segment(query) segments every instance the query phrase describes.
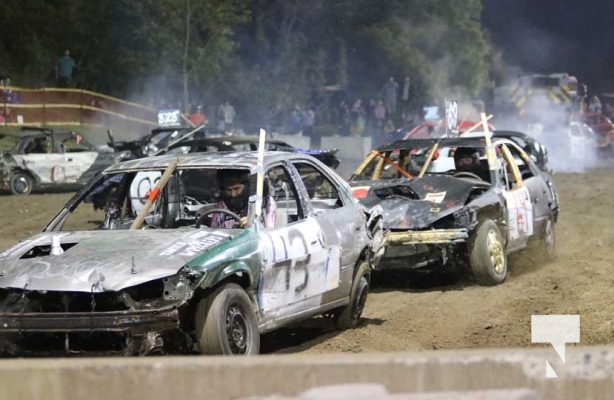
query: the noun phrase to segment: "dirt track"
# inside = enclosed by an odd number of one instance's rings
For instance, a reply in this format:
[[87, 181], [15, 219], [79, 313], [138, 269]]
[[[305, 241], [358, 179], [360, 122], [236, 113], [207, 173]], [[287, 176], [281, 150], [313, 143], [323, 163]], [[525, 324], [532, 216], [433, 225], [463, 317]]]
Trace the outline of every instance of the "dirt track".
[[[378, 279], [371, 292], [361, 325], [358, 329], [341, 333], [335, 332], [324, 319], [310, 321], [300, 328], [286, 329], [264, 336], [262, 346], [264, 352], [359, 352], [434, 349], [501, 347], [531, 347], [530, 314], [581, 314], [581, 345], [605, 344], [614, 342], [614, 273], [614, 217], [613, 213], [614, 185], [614, 170], [603, 169], [584, 174], [557, 174], [555, 180], [560, 195], [562, 212], [556, 228], [557, 242], [557, 259], [550, 264], [536, 265], [527, 254], [511, 258], [510, 275], [503, 285], [488, 288], [476, 286], [468, 277], [452, 283], [436, 282], [429, 285], [407, 282], [404, 275]], [[48, 194], [25, 197], [0, 195], [0, 248], [5, 248], [41, 229], [72, 194]]]

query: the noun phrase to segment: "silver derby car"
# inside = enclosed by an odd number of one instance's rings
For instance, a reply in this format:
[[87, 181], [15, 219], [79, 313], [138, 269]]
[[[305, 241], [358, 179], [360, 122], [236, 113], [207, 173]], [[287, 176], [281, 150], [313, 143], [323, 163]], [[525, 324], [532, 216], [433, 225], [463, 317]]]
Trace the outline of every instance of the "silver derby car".
[[85, 182], [83, 176], [93, 176], [113, 164], [125, 159], [127, 152], [115, 152], [107, 147], [96, 147], [75, 131], [59, 132], [47, 128], [29, 127], [23, 127], [19, 136], [14, 137], [14, 144], [11, 149], [6, 152], [0, 152], [0, 189], [5, 189], [16, 195], [28, 195], [34, 190], [73, 190], [81, 187]]
[[[0, 254], [0, 346], [3, 353], [16, 355], [91, 352], [134, 354], [165, 353], [250, 354], [259, 353], [259, 334], [320, 314], [333, 318], [340, 330], [357, 326], [366, 300], [371, 269], [377, 258], [373, 237], [382, 240], [380, 220], [355, 201], [347, 184], [335, 172], [309, 155], [265, 151], [261, 165], [256, 152], [224, 152], [206, 154], [168, 155], [128, 161], [107, 168], [98, 178], [74, 196], [43, 231]], [[223, 207], [221, 198], [220, 171], [244, 174], [246, 216]], [[234, 219], [242, 222], [231, 226]]]

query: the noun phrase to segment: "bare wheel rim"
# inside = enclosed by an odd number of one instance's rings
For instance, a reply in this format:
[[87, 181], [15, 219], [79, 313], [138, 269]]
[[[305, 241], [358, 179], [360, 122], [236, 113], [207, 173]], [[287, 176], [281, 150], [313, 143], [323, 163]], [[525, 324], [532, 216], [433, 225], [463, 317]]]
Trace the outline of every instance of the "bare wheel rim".
[[248, 336], [249, 334], [247, 321], [246, 320], [241, 307], [238, 303], [232, 303], [228, 308], [226, 316], [226, 330], [228, 343], [233, 354], [245, 354], [247, 351]]
[[14, 179], [12, 183], [14, 191], [18, 193], [25, 193], [29, 190], [29, 186], [30, 186], [28, 181], [25, 177], [21, 176], [20, 176], [15, 179]]
[[505, 261], [503, 247], [495, 231], [494, 230], [490, 230], [487, 237], [487, 245], [490, 258], [492, 265], [494, 269], [497, 274], [502, 274], [505, 269]]

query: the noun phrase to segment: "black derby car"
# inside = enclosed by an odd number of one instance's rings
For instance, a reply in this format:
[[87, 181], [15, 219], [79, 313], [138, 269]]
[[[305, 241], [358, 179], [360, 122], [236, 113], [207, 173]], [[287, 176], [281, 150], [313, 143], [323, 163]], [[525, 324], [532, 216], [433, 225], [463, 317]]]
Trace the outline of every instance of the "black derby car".
[[[389, 231], [385, 252], [378, 268], [405, 268], [427, 271], [446, 269], [469, 268], [479, 284], [492, 285], [503, 283], [508, 271], [507, 254], [530, 247], [536, 248], [547, 258], [554, 256], [555, 244], [554, 227], [559, 211], [558, 197], [549, 175], [537, 167], [529, 155], [512, 140], [494, 137], [490, 145], [482, 138], [446, 138], [429, 140], [402, 140], [380, 148], [372, 153], [369, 159], [362, 163], [350, 179], [355, 195], [367, 207], [379, 206], [383, 209], [384, 227]], [[474, 148], [480, 156], [474, 172], [450, 170], [445, 172], [429, 172], [442, 170], [437, 165], [439, 151], [452, 154], [461, 148]]]

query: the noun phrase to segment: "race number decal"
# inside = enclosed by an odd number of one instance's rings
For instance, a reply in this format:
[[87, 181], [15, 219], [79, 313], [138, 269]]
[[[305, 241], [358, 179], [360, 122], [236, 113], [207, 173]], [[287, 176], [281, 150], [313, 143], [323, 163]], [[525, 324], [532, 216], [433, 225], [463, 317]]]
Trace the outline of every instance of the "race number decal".
[[158, 110], [158, 125], [161, 127], [172, 127], [181, 126], [181, 115], [180, 110], [176, 109], [177, 110]]
[[259, 299], [262, 309], [266, 311], [295, 306], [301, 307], [301, 303], [309, 302], [314, 305], [319, 305], [321, 301], [320, 295], [328, 291], [333, 290], [339, 286], [340, 272], [341, 250], [339, 246], [325, 248], [320, 226], [314, 218], [308, 218], [301, 222], [262, 234], [260, 242], [264, 258], [259, 291]]
[[458, 105], [457, 101], [446, 101], [446, 117], [447, 129], [451, 131], [456, 131], [458, 126]]
[[439, 192], [427, 193], [424, 200], [427, 201], [435, 203], [442, 203], [444, 199], [447, 192], [443, 191], [444, 192]]
[[533, 234], [533, 207], [528, 190], [525, 186], [516, 190], [503, 193], [507, 203], [508, 211], [508, 223], [510, 239], [513, 240], [523, 237], [529, 236]]
[[[155, 186], [162, 174], [160, 171], [139, 171], [130, 185], [130, 198], [132, 207], [135, 213], [138, 213], [147, 201], [147, 196]], [[151, 209], [150, 213], [153, 213], [154, 208]]]

